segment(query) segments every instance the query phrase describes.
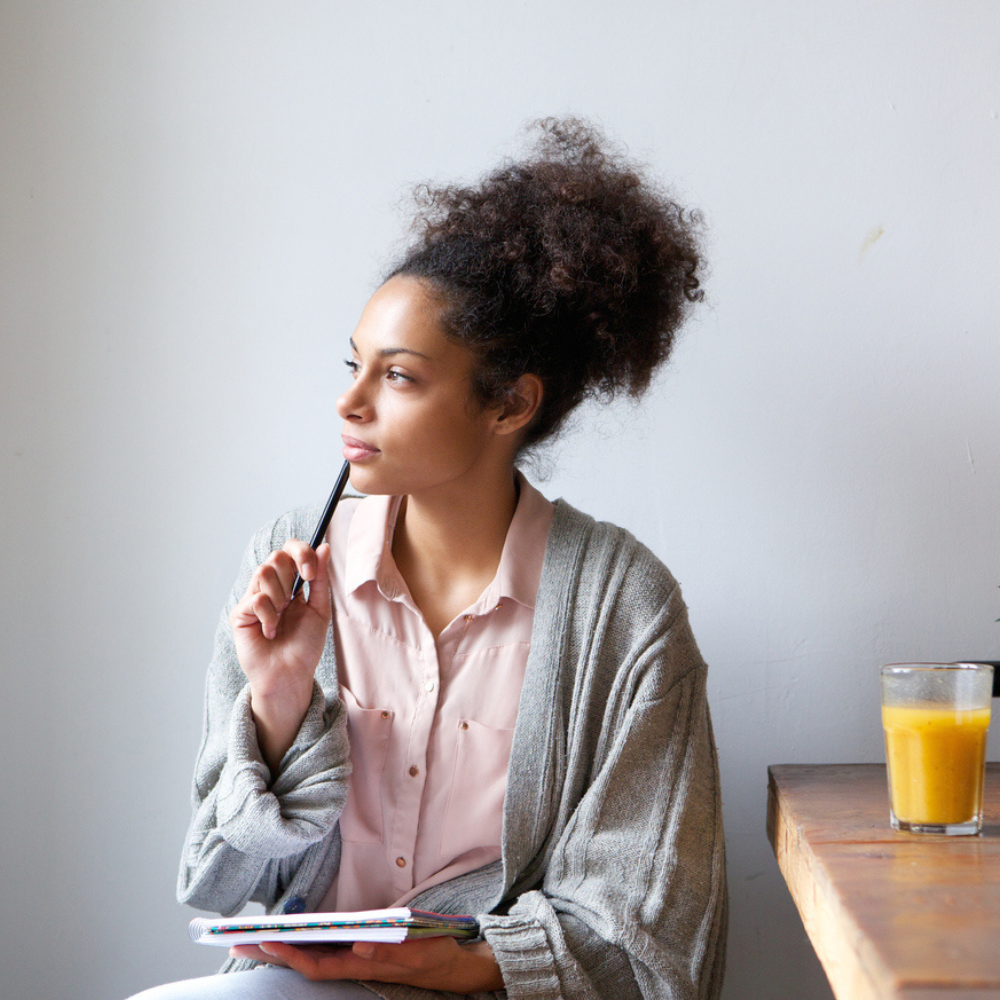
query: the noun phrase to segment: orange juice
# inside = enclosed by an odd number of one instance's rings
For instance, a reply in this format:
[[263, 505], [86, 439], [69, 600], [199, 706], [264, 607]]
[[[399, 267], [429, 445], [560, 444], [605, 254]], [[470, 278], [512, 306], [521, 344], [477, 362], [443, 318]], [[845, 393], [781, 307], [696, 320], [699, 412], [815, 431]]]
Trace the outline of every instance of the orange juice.
[[917, 705], [882, 707], [892, 809], [896, 819], [906, 824], [937, 825], [969, 823], [980, 815], [982, 806], [986, 739], [990, 718], [990, 708], [958, 709], [950, 706]]

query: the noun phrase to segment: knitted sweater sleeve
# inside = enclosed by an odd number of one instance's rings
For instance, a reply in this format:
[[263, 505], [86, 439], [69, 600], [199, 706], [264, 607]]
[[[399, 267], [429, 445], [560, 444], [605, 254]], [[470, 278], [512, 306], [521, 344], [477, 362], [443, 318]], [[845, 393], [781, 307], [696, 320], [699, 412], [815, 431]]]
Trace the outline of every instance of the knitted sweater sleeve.
[[226, 915], [239, 911], [251, 898], [273, 908], [294, 890], [305, 897], [340, 846], [333, 831], [346, 798], [346, 781], [349, 771], [345, 713], [336, 693], [331, 636], [316, 675], [334, 679], [331, 696], [315, 681], [312, 699], [297, 737], [282, 760], [277, 773], [272, 775], [259, 750], [246, 681], [239, 664], [228, 619], [229, 612], [245, 591], [255, 567], [296, 532], [296, 515], [287, 515], [255, 535], [244, 556], [236, 582], [219, 622], [207, 681], [203, 738], [197, 759], [193, 789], [193, 814], [184, 846], [177, 887], [179, 901]]
[[[581, 665], [549, 691], [556, 732], [565, 733], [564, 748], [543, 733], [536, 753], [549, 741], [548, 760], [565, 755], [561, 779], [552, 791], [551, 833], [524, 869], [540, 873], [504, 912], [481, 916], [481, 927], [501, 968], [509, 998], [707, 998], [717, 996], [722, 982], [727, 906], [719, 776], [705, 689], [707, 670], [693, 638], [679, 589], [660, 562], [639, 544], [594, 552], [604, 544], [595, 532], [584, 554], [600, 572], [580, 576], [568, 620], [559, 631], [568, 638], [562, 656]], [[546, 813], [544, 795], [537, 812]]]

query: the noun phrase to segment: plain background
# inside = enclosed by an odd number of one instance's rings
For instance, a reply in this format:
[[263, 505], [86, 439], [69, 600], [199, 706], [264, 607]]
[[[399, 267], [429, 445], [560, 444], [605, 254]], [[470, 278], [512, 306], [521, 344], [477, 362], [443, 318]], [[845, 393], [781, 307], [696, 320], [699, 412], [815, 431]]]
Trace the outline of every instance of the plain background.
[[876, 668], [886, 660], [1000, 658], [1000, 280], [1000, 9], [993, 2], [743, 2], [340, 2], [7, 0], [0, 4], [0, 284], [2, 773], [0, 991], [5, 1000], [115, 1000], [156, 982], [214, 969], [222, 954], [187, 942], [188, 911], [173, 898], [212, 631], [246, 541], [255, 527], [289, 507], [324, 498], [341, 460], [334, 401], [345, 380], [346, 339], [406, 227], [406, 197], [414, 181], [471, 179], [516, 149], [526, 120], [570, 111], [594, 118], [707, 219], [712, 267], [706, 302], [686, 331], [671, 367], [642, 405], [588, 411], [549, 457], [544, 492], [627, 527], [657, 551], [681, 582], [711, 674], [711, 697], [723, 773], [732, 914], [726, 998], [830, 997], [764, 836], [768, 763], [881, 760]]

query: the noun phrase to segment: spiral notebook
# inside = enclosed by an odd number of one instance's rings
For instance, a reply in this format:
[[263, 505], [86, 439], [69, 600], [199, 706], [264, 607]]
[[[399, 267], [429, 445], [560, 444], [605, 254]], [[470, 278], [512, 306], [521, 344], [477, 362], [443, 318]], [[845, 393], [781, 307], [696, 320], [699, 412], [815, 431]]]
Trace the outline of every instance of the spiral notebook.
[[251, 944], [266, 941], [280, 941], [288, 943], [343, 942], [367, 941], [397, 943], [418, 937], [447, 936], [464, 939], [479, 936], [478, 922], [472, 916], [454, 916], [404, 908], [393, 908], [367, 911], [332, 913], [279, 914], [218, 919], [194, 918], [189, 925], [190, 936], [195, 943], [229, 947], [238, 944]]

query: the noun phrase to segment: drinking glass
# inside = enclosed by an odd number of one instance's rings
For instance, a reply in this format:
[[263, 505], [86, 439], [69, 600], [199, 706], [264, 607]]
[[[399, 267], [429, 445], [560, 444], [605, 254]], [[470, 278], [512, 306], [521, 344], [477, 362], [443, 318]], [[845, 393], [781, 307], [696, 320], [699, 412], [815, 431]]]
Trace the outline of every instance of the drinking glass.
[[993, 667], [986, 664], [960, 663], [905, 663], [885, 665], [881, 671], [882, 715], [886, 748], [891, 824], [894, 829], [923, 834], [969, 835], [981, 831], [987, 730], [990, 722]]

